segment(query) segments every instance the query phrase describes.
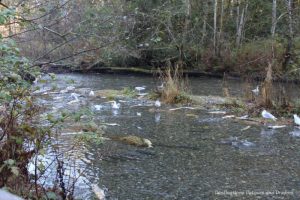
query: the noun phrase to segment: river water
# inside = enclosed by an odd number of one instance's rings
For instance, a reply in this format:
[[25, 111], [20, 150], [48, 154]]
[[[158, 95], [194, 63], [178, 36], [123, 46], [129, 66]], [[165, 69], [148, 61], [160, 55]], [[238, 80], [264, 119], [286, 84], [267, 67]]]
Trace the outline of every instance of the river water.
[[[106, 141], [102, 144], [87, 144], [76, 146], [75, 153], [69, 161], [74, 161], [75, 168], [79, 168], [83, 172], [77, 181], [75, 194], [78, 199], [92, 199], [91, 184], [95, 184], [104, 189], [108, 199], [133, 199], [137, 200], [146, 199], [253, 199], [300, 199], [300, 131], [292, 126], [276, 130], [270, 130], [263, 126], [252, 125], [248, 130], [241, 130], [248, 125], [237, 122], [232, 119], [224, 119], [220, 114], [210, 114], [206, 109], [169, 111], [173, 106], [164, 104], [158, 109], [152, 106], [153, 102], [145, 102], [137, 99], [121, 102], [121, 108], [115, 112], [111, 107], [107, 99], [94, 99], [84, 95], [79, 98], [81, 103], [68, 104], [72, 99], [69, 92], [65, 93], [56, 93], [41, 96], [39, 101], [55, 113], [63, 109], [78, 110], [84, 107], [91, 110], [94, 114], [96, 123], [116, 123], [118, 126], [107, 126], [105, 131], [107, 135], [134, 135], [150, 139], [153, 144], [154, 148], [144, 148], [132, 146], [113, 141]], [[51, 83], [43, 84], [42, 89], [54, 87], [56, 91], [60, 91], [71, 85], [77, 88], [90, 88], [90, 90], [115, 89], [121, 89], [127, 87], [146, 86], [146, 93], [159, 84], [153, 78], [144, 76], [63, 74], [57, 76], [57, 80]], [[222, 80], [210, 78], [192, 78], [189, 82], [192, 93], [196, 95], [222, 95]], [[74, 144], [74, 133], [62, 133], [58, 138], [58, 143], [62, 151], [67, 149]], [[230, 92], [235, 95], [243, 94], [240, 81], [229, 81]], [[100, 110], [93, 109], [95, 105], [103, 105]]]

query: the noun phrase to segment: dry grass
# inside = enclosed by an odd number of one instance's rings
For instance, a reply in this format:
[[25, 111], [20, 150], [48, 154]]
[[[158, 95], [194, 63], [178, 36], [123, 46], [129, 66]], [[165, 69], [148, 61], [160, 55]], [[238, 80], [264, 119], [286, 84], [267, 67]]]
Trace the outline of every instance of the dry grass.
[[223, 76], [222, 89], [224, 97], [230, 97], [229, 89], [228, 82], [228, 77], [226, 73], [225, 72]]
[[[292, 84], [287, 85], [279, 82], [273, 85], [273, 79], [274, 75], [273, 66], [274, 68], [273, 62], [269, 62], [266, 71], [266, 75], [264, 81], [261, 83], [259, 88], [260, 90], [259, 94], [255, 95], [251, 90], [255, 88], [254, 87], [253, 80], [249, 79], [246, 79], [244, 83], [245, 100], [252, 103], [248, 105], [248, 112], [258, 116], [261, 112], [257, 112], [264, 108], [271, 110], [275, 114], [279, 115], [290, 114], [295, 110], [297, 110], [297, 106], [293, 105], [292, 97], [291, 96]], [[248, 95], [251, 94], [252, 96]]]
[[183, 75], [182, 71], [178, 65], [176, 65], [174, 69], [172, 67], [168, 67], [165, 71], [159, 70], [158, 72], [160, 81], [164, 83], [164, 88], [160, 91], [161, 95], [161, 100], [166, 103], [186, 103], [190, 101], [190, 100], [187, 94], [189, 93], [188, 81], [183, 79]]
[[268, 64], [266, 77], [262, 85], [262, 97], [261, 95], [262, 106], [264, 106], [266, 108], [271, 108], [273, 107], [272, 96], [272, 91], [273, 87], [272, 82], [272, 64], [270, 61]]
[[252, 91], [254, 84], [253, 85], [253, 80], [252, 80], [248, 77], [247, 76], [244, 80], [243, 84], [242, 82], [242, 87], [244, 92], [243, 95], [243, 99], [244, 97], [245, 101], [251, 102], [256, 100], [257, 99], [255, 94]]

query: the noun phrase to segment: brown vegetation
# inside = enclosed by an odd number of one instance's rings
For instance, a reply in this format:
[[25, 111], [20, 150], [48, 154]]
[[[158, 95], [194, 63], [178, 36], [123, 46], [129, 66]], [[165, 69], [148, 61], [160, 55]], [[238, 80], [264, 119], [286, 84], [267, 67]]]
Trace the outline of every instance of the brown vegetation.
[[166, 103], [186, 103], [190, 101], [187, 95], [189, 90], [188, 91], [188, 87], [187, 80], [183, 80], [181, 68], [177, 64], [174, 69], [171, 67], [166, 67], [168, 68], [164, 71], [160, 70], [158, 72], [160, 81], [163, 83], [163, 87], [159, 92], [160, 95], [162, 100]]
[[267, 72], [266, 77], [262, 85], [261, 94], [261, 104], [266, 108], [271, 108], [273, 107], [272, 96], [272, 91], [273, 87], [272, 82], [273, 82], [272, 75], [272, 63], [269, 63], [267, 68]]

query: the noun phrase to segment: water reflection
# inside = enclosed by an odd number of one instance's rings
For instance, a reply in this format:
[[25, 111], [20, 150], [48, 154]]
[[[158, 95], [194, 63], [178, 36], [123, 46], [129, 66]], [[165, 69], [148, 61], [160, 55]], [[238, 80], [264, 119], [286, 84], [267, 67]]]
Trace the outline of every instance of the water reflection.
[[117, 116], [120, 114], [120, 110], [116, 109], [113, 109], [112, 111], [112, 115], [116, 117]]
[[268, 129], [262, 128], [264, 129], [261, 129], [260, 135], [263, 137], [269, 137], [273, 136], [276, 131], [275, 129]]
[[159, 113], [155, 113], [155, 122], [158, 123], [160, 122], [161, 114]]
[[276, 143], [278, 143], [276, 136], [275, 138], [277, 130], [273, 129], [268, 129], [265, 127], [261, 129], [259, 141], [259, 150], [258, 148], [259, 155], [277, 155], [279, 154], [279, 150], [275, 147], [277, 146]]
[[289, 134], [293, 137], [300, 137], [300, 129], [298, 128], [294, 128], [294, 130], [289, 132]]

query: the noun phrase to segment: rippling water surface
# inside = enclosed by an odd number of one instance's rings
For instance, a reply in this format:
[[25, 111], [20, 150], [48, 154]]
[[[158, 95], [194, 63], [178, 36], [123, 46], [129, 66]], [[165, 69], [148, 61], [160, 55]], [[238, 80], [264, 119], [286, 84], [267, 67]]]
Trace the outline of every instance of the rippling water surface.
[[[260, 197], [264, 199], [295, 199], [299, 198], [300, 182], [300, 130], [289, 127], [278, 130], [269, 130], [262, 126], [252, 126], [244, 131], [240, 131], [248, 125], [236, 122], [231, 119], [223, 119], [222, 115], [210, 114], [205, 110], [185, 110], [169, 111], [172, 106], [164, 105], [159, 109], [154, 109], [142, 100], [137, 100], [121, 102], [121, 108], [115, 111], [106, 103], [107, 99], [92, 99], [88, 95], [79, 97], [80, 103], [68, 105], [67, 102], [71, 101], [70, 92], [62, 94], [53, 94], [42, 96], [40, 102], [55, 110], [66, 108], [70, 110], [78, 110], [85, 107], [95, 112], [95, 122], [100, 123], [115, 123], [120, 126], [108, 126], [106, 132], [111, 135], [130, 134], [150, 139], [153, 143], [154, 148], [140, 148], [123, 144], [113, 141], [106, 141], [102, 144], [76, 146], [76, 155], [73, 155], [71, 161], [84, 172], [77, 182], [77, 197], [84, 199], [92, 198], [90, 184], [96, 184], [105, 190], [108, 199], [188, 199], [230, 199], [234, 197], [238, 199], [255, 199]], [[43, 86], [46, 89], [55, 85], [57, 92], [70, 85], [80, 88], [91, 88], [91, 90], [112, 89], [121, 89], [125, 87], [146, 86], [146, 92], [150, 91], [157, 84], [153, 78], [141, 76], [91, 75], [65, 74], [67, 75], [58, 75], [56, 82]], [[190, 84], [193, 94], [200, 95], [222, 95], [222, 80], [205, 78], [190, 79]], [[59, 145], [66, 150], [74, 143], [74, 134], [64, 132], [59, 138]], [[241, 94], [242, 89], [239, 81], [229, 81], [232, 94]], [[94, 105], [103, 105], [99, 111], [94, 110]], [[233, 192], [241, 192], [238, 197]], [[287, 193], [275, 194], [274, 191]], [[75, 83], [71, 84], [71, 79], [75, 80]], [[143, 106], [135, 106], [143, 102]]]

